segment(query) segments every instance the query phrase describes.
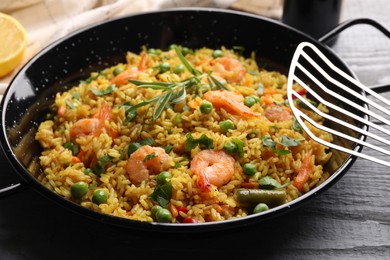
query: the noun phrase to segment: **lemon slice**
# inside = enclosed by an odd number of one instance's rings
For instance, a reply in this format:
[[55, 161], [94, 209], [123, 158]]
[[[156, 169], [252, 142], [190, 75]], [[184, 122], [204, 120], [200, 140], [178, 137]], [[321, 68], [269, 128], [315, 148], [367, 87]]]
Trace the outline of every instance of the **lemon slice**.
[[0, 77], [5, 76], [18, 66], [22, 59], [27, 43], [27, 33], [23, 26], [14, 18], [10, 16], [0, 12]]

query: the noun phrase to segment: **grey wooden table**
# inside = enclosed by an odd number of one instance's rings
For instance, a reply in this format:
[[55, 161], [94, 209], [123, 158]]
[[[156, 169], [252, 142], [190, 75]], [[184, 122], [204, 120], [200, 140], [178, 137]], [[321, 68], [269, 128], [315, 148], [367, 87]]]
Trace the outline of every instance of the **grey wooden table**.
[[[125, 257], [132, 259], [161, 257], [171, 259], [198, 257], [209, 259], [217, 257], [257, 259], [390, 259], [390, 169], [359, 158], [351, 169], [332, 187], [295, 211], [263, 223], [245, 228], [222, 233], [193, 235], [169, 236], [145, 234], [99, 224], [79, 216], [46, 199], [32, 189], [27, 190], [0, 200], [0, 259], [115, 259]], [[390, 41], [374, 29], [367, 26], [356, 26], [342, 33], [333, 47], [336, 53], [349, 64], [362, 82], [368, 85], [390, 82]], [[345, 0], [341, 20], [358, 17], [370, 17], [390, 28], [390, 6], [388, 1]], [[0, 184], [15, 180], [13, 171], [5, 160], [4, 155], [0, 153]], [[367, 151], [372, 154], [387, 159], [382, 155]]]

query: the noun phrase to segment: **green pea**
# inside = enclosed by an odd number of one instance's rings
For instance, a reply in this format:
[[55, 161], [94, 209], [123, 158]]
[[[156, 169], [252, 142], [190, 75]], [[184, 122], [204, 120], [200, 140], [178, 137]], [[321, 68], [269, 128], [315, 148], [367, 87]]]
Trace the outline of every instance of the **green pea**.
[[214, 50], [212, 54], [212, 57], [215, 58], [222, 57], [223, 55], [223, 51], [218, 49], [216, 50]]
[[157, 182], [158, 185], [162, 185], [166, 183], [168, 178], [169, 179], [173, 177], [172, 176], [170, 172], [164, 171], [160, 173], [159, 173], [156, 178]]
[[213, 107], [212, 103], [206, 100], [204, 100], [200, 105], [200, 109], [201, 113], [205, 114], [209, 114], [213, 109]]
[[257, 172], [256, 165], [251, 163], [247, 163], [243, 166], [243, 170], [244, 174], [249, 175], [247, 176], [252, 176]]
[[156, 205], [152, 207], [151, 210], [151, 215], [154, 220], [156, 220], [156, 215], [159, 210], [163, 208], [159, 205]]
[[107, 202], [108, 196], [107, 192], [105, 190], [97, 189], [93, 194], [92, 198], [92, 202], [99, 205]]
[[151, 55], [160, 55], [161, 54], [161, 50], [159, 49], [152, 48], [148, 49], [148, 54]]
[[268, 205], [264, 203], [260, 203], [258, 204], [254, 207], [253, 211], [254, 215], [255, 213], [259, 213], [265, 211], [269, 209]]
[[115, 76], [123, 72], [125, 70], [121, 67], [116, 67], [113, 71], [114, 76]]
[[136, 142], [135, 143], [131, 143], [128, 148], [128, 152], [129, 156], [131, 154], [140, 148], [142, 145]]
[[229, 141], [225, 143], [223, 147], [224, 151], [225, 151], [232, 154], [236, 152], [237, 150], [237, 145], [233, 142]]
[[163, 73], [170, 70], [170, 64], [167, 62], [162, 62], [159, 67], [160, 68], [160, 72]]
[[169, 210], [164, 208], [160, 208], [156, 213], [156, 218], [157, 222], [163, 223], [167, 223], [171, 222], [172, 218], [172, 216]]
[[249, 107], [251, 107], [257, 103], [258, 102], [254, 96], [246, 96], [244, 99], [244, 104]]
[[82, 181], [79, 182], [75, 183], [71, 186], [71, 188], [70, 189], [72, 197], [76, 198], [77, 199], [82, 198], [88, 191], [88, 184]]
[[181, 51], [184, 56], [187, 56], [185, 55], [189, 54], [193, 52], [190, 48], [186, 47], [183, 47]]
[[220, 128], [223, 133], [229, 132], [228, 131], [228, 130], [236, 128], [235, 127], [234, 122], [229, 119], [221, 122], [220, 123]]
[[181, 64], [177, 65], [174, 69], [174, 73], [176, 74], [180, 74], [183, 73], [185, 68], [183, 64]]
[[178, 48], [179, 46], [175, 44], [171, 44], [169, 47], [169, 50], [171, 50], [175, 48], [175, 47]]

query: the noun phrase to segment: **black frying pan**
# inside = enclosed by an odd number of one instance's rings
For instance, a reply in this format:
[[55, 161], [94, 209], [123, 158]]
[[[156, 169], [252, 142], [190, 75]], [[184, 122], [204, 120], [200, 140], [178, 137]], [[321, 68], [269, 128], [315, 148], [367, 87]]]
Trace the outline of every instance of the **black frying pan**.
[[[256, 52], [258, 65], [270, 70], [278, 70], [287, 74], [291, 59], [298, 44], [304, 41], [313, 43], [337, 66], [351, 76], [356, 77], [348, 67], [325, 43], [347, 27], [359, 23], [365, 23], [373, 25], [386, 34], [390, 35], [385, 29], [372, 20], [362, 19], [345, 22], [318, 40], [274, 20], [239, 12], [215, 9], [188, 8], [166, 10], [132, 15], [103, 22], [78, 31], [52, 44], [33, 57], [19, 72], [12, 81], [1, 102], [0, 141], [6, 156], [20, 178], [20, 182], [11, 184], [0, 191], [0, 196], [5, 196], [28, 187], [32, 187], [42, 194], [69, 209], [101, 222], [142, 230], [178, 232], [221, 230], [253, 224], [285, 213], [297, 207], [331, 186], [350, 168], [356, 158], [336, 151], [327, 166], [332, 174], [328, 180], [308, 193], [293, 201], [262, 213], [227, 221], [190, 224], [171, 224], [138, 222], [95, 212], [65, 199], [44, 187], [35, 177], [40, 170], [38, 159], [41, 149], [34, 137], [38, 126], [48, 111], [56, 93], [65, 90], [81, 79], [88, 77], [90, 73], [123, 61], [126, 51], [138, 52], [142, 46], [165, 49], [173, 43], [193, 48], [207, 47], [211, 48], [244, 46], [248, 56], [252, 50]], [[361, 146], [351, 143], [349, 148], [360, 150]], [[366, 126], [356, 123], [360, 128]], [[363, 117], [360, 112], [354, 111]]]

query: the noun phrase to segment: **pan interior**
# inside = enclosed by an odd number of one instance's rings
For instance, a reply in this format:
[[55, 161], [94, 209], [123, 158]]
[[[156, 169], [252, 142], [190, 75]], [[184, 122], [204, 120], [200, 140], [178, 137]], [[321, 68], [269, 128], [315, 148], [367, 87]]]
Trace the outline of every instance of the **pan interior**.
[[[244, 55], [248, 56], [254, 53], [259, 66], [269, 70], [277, 70], [287, 75], [291, 59], [297, 45], [303, 41], [309, 41], [316, 45], [331, 58], [335, 65], [351, 74], [347, 66], [331, 51], [311, 38], [279, 23], [268, 19], [240, 13], [206, 9], [190, 10], [169, 10], [123, 17], [81, 30], [49, 46], [32, 59], [18, 74], [14, 79], [3, 100], [2, 115], [3, 133], [6, 137], [5, 143], [16, 157], [17, 163], [30, 174], [20, 172], [23, 178], [27, 179], [31, 176], [36, 176], [41, 170], [38, 160], [41, 149], [35, 138], [35, 134], [39, 125], [46, 117], [56, 93], [67, 89], [82, 79], [87, 78], [91, 73], [123, 61], [126, 51], [139, 52], [142, 47], [166, 49], [172, 44], [177, 44], [193, 48], [207, 47], [212, 48], [241, 46], [245, 48]], [[347, 155], [334, 151], [334, 155], [327, 165], [331, 173], [335, 173], [348, 157]], [[346, 143], [350, 148], [356, 147], [354, 143]], [[330, 100], [332, 97], [324, 93]], [[335, 142], [342, 142], [336, 138]]]

